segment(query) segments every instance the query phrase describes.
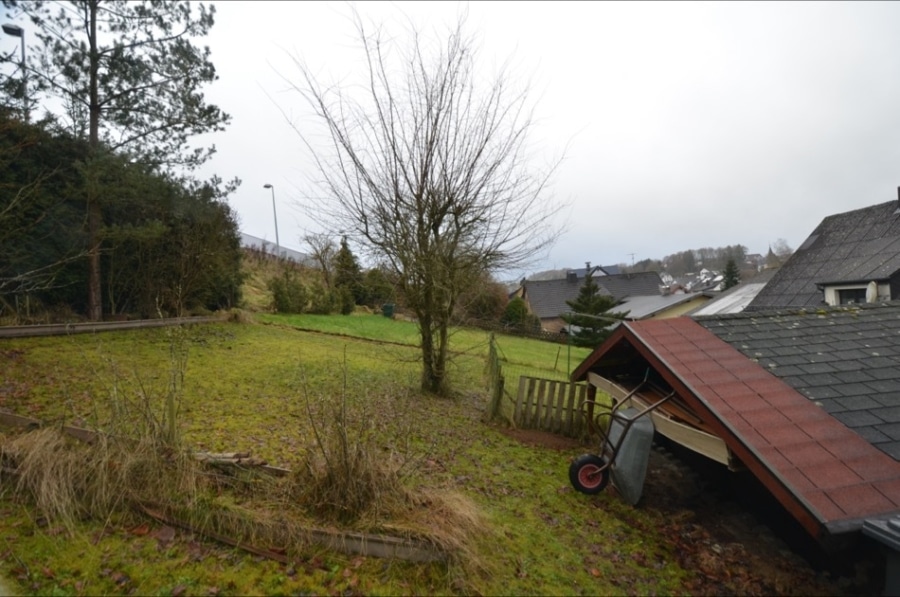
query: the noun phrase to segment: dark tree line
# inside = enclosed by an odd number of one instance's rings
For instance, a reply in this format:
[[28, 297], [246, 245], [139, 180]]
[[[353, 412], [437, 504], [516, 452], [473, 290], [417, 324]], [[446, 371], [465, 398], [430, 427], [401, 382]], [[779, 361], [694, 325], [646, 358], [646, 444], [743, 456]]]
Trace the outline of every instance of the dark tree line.
[[92, 238], [84, 225], [90, 187], [102, 187], [108, 200], [101, 203], [99, 231], [104, 311], [110, 315], [128, 314], [149, 317], [234, 306], [240, 298], [240, 238], [235, 214], [223, 199], [224, 192], [216, 180], [203, 184], [162, 173], [150, 166], [132, 161], [129, 155], [106, 152], [102, 161], [87, 165], [85, 161], [90, 152], [86, 141], [54, 128], [50, 120], [31, 126], [7, 111], [0, 113], [0, 296], [5, 310], [40, 305], [48, 309], [61, 308], [85, 315], [90, 311], [85, 290], [89, 274], [88, 255]]
[[[131, 264], [117, 248], [142, 252], [141, 266], [148, 267], [147, 245], [169, 230], [175, 235], [181, 222], [191, 222], [199, 239], [208, 233], [200, 218], [222, 218], [213, 205], [219, 193], [217, 179], [203, 185], [181, 177], [203, 163], [215, 149], [190, 147], [190, 139], [197, 135], [222, 130], [230, 117], [204, 98], [203, 87], [217, 78], [208, 49], [194, 44], [194, 39], [207, 35], [214, 22], [214, 8], [197, 2], [176, 1], [76, 0], [63, 1], [29, 0], [1, 0], [9, 18], [26, 22], [31, 35], [27, 63], [19, 66], [17, 78], [8, 77], [0, 86], [3, 107], [17, 110], [26, 124], [36, 109], [53, 105], [52, 120], [45, 121], [81, 142], [77, 164], [81, 185], [77, 188], [84, 213], [79, 222], [87, 276], [82, 291], [88, 296], [79, 302], [90, 320], [100, 320], [109, 309], [125, 308], [129, 299], [107, 294], [117, 289], [109, 280], [122, 280]], [[156, 228], [144, 227], [140, 235], [131, 234], [131, 224], [120, 226], [114, 214], [136, 207], [131, 177], [153, 177], [160, 186], [161, 202], [179, 203], [178, 193], [206, 198], [208, 214], [195, 206], [181, 210], [175, 220], [162, 218]], [[180, 276], [178, 286], [170, 289], [161, 301], [171, 305], [184, 303], [181, 297], [192, 295], [203, 276], [185, 262], [167, 276]], [[172, 244], [190, 255], [192, 250], [183, 239]], [[15, 63], [15, 55], [0, 56], [0, 62]]]
[[[748, 254], [748, 248], [742, 245], [729, 245], [724, 247], [691, 249], [670, 254], [661, 259], [644, 259], [631, 265], [619, 264], [623, 272], [644, 272], [649, 271], [666, 272], [674, 276], [680, 276], [690, 273], [695, 273], [704, 268], [713, 271], [724, 271], [729, 261], [733, 261], [739, 270], [746, 269]], [[771, 244], [770, 250], [782, 261], [788, 257], [794, 251], [784, 239], [778, 239]]]
[[707, 247], [679, 252], [665, 257], [662, 261], [667, 272], [675, 276], [696, 272], [704, 268], [713, 271], [722, 271], [731, 259], [737, 264], [745, 263], [747, 256], [747, 248], [742, 245], [730, 245], [716, 248]]
[[338, 246], [328, 234], [313, 234], [305, 237], [305, 241], [309, 244], [317, 275], [303, 275], [302, 271], [286, 267], [278, 276], [268, 281], [268, 288], [273, 293], [273, 310], [283, 313], [311, 313], [320, 314], [341, 313], [347, 315], [353, 312], [357, 306], [365, 306], [375, 310], [395, 300], [395, 287], [389, 273], [382, 267], [376, 267], [365, 270], [361, 267], [346, 238], [342, 236]]

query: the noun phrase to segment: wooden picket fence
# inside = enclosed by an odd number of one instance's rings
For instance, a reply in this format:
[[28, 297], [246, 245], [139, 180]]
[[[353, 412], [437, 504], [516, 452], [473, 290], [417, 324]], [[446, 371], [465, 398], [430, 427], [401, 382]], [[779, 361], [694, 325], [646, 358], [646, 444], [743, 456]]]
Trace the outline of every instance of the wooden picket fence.
[[[491, 396], [485, 414], [488, 420], [502, 419], [519, 428], [528, 429], [537, 429], [581, 439], [588, 433], [587, 419], [581, 413], [580, 406], [588, 395], [588, 386], [559, 379], [546, 379], [519, 373], [501, 358], [495, 338], [492, 333], [485, 371], [486, 386]], [[517, 392], [512, 395], [513, 385], [505, 383], [507, 375], [513, 381], [517, 374], [519, 379]]]
[[587, 421], [580, 411], [580, 406], [587, 397], [588, 385], [524, 376], [520, 376], [513, 415], [513, 422], [518, 428], [542, 430], [567, 436], [581, 438], [587, 433]]

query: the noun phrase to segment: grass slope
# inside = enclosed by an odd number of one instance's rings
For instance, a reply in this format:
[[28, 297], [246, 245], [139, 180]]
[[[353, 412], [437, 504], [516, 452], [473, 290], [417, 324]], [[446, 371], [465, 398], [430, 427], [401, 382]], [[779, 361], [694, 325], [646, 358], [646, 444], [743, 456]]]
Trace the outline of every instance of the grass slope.
[[[379, 317], [266, 317], [264, 323], [207, 325], [184, 331], [188, 349], [180, 422], [187, 445], [210, 451], [248, 450], [276, 465], [295, 468], [311, 441], [303, 396], [336, 397], [347, 387], [356, 400], [365, 401], [376, 389], [398, 394], [394, 415], [407, 423], [409, 438], [420, 458], [413, 481], [438, 491], [460, 490], [477, 505], [488, 524], [474, 545], [475, 557], [464, 564], [417, 564], [347, 556], [315, 549], [304, 550], [293, 564], [280, 564], [214, 543], [156, 522], [125, 515], [104, 522], [83, 521], [73, 535], [9, 496], [9, 478], [3, 478], [0, 520], [1, 573], [27, 594], [370, 594], [685, 594], [698, 584], [698, 571], [682, 567], [676, 530], [689, 515], [629, 507], [609, 493], [589, 497], [573, 492], [566, 477], [569, 460], [589, 448], [575, 446], [560, 450], [521, 444], [480, 419], [486, 405], [481, 378], [487, 346], [487, 334], [463, 329], [453, 338], [455, 401], [408, 394], [419, 378], [414, 325]], [[90, 421], [104, 419], [107, 397], [114, 392], [160, 396], [170, 382], [172, 330], [137, 330], [93, 335], [9, 340], [0, 349], [0, 407], [46, 420]], [[501, 349], [508, 360], [539, 372], [560, 370], [559, 346], [515, 338], [499, 338]]]

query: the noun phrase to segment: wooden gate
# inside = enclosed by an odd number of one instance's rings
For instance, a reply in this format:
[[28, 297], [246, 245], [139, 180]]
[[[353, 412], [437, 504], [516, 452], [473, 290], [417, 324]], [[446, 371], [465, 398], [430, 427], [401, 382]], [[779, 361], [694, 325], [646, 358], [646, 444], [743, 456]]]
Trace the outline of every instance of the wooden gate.
[[587, 423], [579, 408], [581, 404], [587, 397], [587, 385], [560, 381], [520, 376], [513, 418], [514, 423], [520, 428], [541, 430], [578, 438], [582, 437], [587, 431]]

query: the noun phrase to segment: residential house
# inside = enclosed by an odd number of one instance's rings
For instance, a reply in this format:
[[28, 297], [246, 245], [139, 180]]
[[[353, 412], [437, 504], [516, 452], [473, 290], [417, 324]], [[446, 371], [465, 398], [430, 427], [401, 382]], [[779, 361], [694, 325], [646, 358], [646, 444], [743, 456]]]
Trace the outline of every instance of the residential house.
[[771, 280], [747, 306], [747, 311], [792, 308], [815, 308], [825, 305], [853, 304], [900, 299], [900, 205], [897, 200], [826, 217], [806, 240], [785, 262]]
[[[564, 278], [548, 280], [522, 280], [520, 296], [524, 299], [530, 312], [538, 316], [545, 331], [560, 332], [564, 330], [566, 325], [561, 317], [572, 310], [566, 302], [575, 300], [583, 284], [587, 270], [569, 270]], [[603, 271], [592, 274], [601, 294], [611, 296], [619, 300], [642, 296], [659, 296], [662, 280], [657, 272], [647, 272], [631, 274], [609, 274]], [[615, 310], [627, 310], [623, 305]]]
[[765, 267], [766, 261], [766, 257], [760, 254], [747, 254], [745, 257], [744, 263], [741, 268], [742, 272], [746, 270], [759, 271]]

